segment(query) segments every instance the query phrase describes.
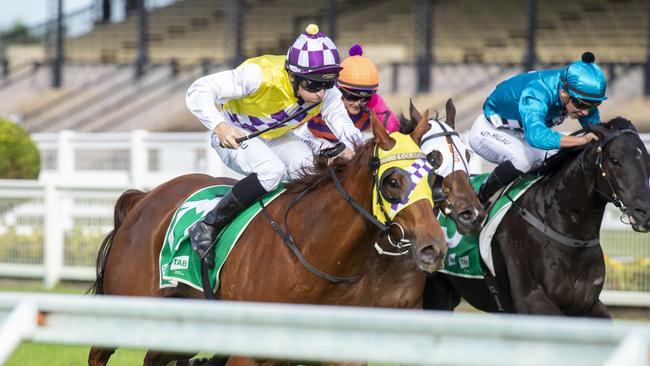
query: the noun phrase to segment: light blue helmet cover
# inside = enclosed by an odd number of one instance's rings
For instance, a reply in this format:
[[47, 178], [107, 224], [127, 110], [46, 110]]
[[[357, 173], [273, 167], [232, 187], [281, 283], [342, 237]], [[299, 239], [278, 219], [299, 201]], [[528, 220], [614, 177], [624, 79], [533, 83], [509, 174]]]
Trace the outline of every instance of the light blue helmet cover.
[[560, 77], [562, 88], [568, 92], [570, 96], [585, 100], [601, 101], [608, 99], [605, 95], [606, 91], [607, 83], [605, 76], [601, 68], [595, 62], [595, 56], [590, 52], [585, 52], [582, 56], [582, 60], [573, 62], [566, 66]]

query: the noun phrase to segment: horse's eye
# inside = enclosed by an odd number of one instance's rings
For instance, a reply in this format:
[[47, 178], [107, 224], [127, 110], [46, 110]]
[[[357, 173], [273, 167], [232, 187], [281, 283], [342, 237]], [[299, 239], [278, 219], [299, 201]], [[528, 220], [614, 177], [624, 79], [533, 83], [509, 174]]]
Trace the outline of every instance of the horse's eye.
[[618, 166], [619, 164], [620, 166], [620, 161], [618, 159], [614, 158], [612, 158], [611, 161], [613, 164]]
[[399, 182], [394, 178], [390, 178], [388, 182], [388, 187], [392, 189], [399, 189], [400, 187]]

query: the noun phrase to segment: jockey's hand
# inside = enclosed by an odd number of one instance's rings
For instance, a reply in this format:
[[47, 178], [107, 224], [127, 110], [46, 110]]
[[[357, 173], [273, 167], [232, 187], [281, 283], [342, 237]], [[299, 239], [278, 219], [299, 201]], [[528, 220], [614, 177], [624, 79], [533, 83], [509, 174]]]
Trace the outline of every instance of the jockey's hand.
[[221, 146], [227, 148], [231, 149], [235, 149], [239, 147], [239, 144], [235, 140], [238, 138], [246, 136], [246, 132], [236, 127], [228, 125], [227, 123], [223, 122], [215, 127], [213, 131], [217, 136], [219, 140]]
[[560, 148], [568, 148], [576, 146], [582, 146], [594, 140], [597, 141], [598, 139], [597, 135], [591, 132], [590, 132], [582, 136], [569, 136], [571, 135], [562, 136], [560, 140]]
[[598, 136], [595, 134], [591, 132], [588, 133], [580, 137], [582, 141], [582, 145], [585, 145], [592, 141], [598, 141]]

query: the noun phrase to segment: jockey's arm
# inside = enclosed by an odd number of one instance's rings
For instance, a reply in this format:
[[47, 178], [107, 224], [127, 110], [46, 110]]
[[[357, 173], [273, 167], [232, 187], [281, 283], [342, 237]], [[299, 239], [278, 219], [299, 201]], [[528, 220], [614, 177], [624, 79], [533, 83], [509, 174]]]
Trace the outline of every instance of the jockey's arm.
[[546, 126], [545, 122], [548, 111], [551, 97], [543, 88], [527, 87], [522, 93], [519, 103], [519, 112], [522, 117], [525, 141], [531, 146], [539, 149], [548, 150], [552, 150], [560, 148], [562, 135]]
[[343, 142], [347, 148], [353, 151], [355, 146], [363, 143], [363, 137], [361, 133], [351, 120], [343, 104], [340, 91], [336, 88], [326, 90], [321, 108], [321, 112], [324, 120], [332, 132], [335, 134], [339, 141]]
[[254, 92], [259, 88], [262, 80], [262, 73], [260, 67], [254, 64], [247, 64], [231, 70], [227, 70], [202, 77], [197, 80], [190, 86], [186, 95], [186, 104], [189, 110], [211, 131], [215, 133], [224, 147], [233, 148], [239, 147], [233, 139], [247, 135], [244, 131], [227, 123], [227, 116], [216, 108], [216, 104], [222, 105], [228, 100], [241, 98]]

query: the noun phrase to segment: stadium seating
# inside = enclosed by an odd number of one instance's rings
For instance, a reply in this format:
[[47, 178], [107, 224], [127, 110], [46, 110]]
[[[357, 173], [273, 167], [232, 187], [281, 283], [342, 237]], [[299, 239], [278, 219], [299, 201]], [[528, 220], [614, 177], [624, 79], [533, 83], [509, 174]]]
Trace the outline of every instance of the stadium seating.
[[[138, 13], [133, 13], [120, 23], [97, 24], [92, 31], [65, 41], [65, 55], [69, 63], [109, 64], [93, 77], [77, 77], [81, 82], [70, 82], [78, 68], [69, 67], [64, 90], [52, 91], [45, 86], [46, 71], [42, 70], [27, 81], [13, 85], [8, 92], [0, 84], [0, 92], [15, 95], [11, 100], [0, 101], [0, 113], [7, 110], [24, 117], [26, 126], [34, 131], [54, 131], [66, 128], [88, 131], [130, 130], [146, 125], [159, 130], [184, 128], [190, 122], [197, 130], [202, 128], [184, 108], [184, 92], [191, 81], [202, 73], [198, 66], [207, 61], [225, 66], [233, 56], [234, 37], [227, 0], [178, 0], [171, 5], [153, 10], [148, 15], [150, 69], [146, 76], [135, 84], [129, 81], [134, 71], [116, 64], [133, 64], [137, 51]], [[434, 4], [433, 27], [433, 56], [436, 63], [432, 75], [432, 93], [418, 97], [423, 107], [430, 106], [441, 109], [446, 98], [452, 96], [457, 100], [460, 126], [467, 126], [480, 110], [484, 98], [498, 81], [518, 71], [526, 50], [526, 0], [495, 0], [488, 2], [469, 0], [436, 0]], [[628, 67], [645, 62], [647, 43], [647, 3], [640, 0], [583, 0], [569, 3], [558, 0], [538, 0], [536, 50], [540, 67], [557, 66], [577, 58], [585, 50], [592, 50], [600, 63], [624, 63], [629, 66], [609, 68], [606, 72], [616, 71], [609, 90], [611, 100], [603, 106], [604, 115], [629, 114], [628, 106], [650, 126], [650, 111], [642, 97], [640, 68]], [[414, 18], [418, 0], [379, 0], [372, 2], [357, 0], [338, 0], [336, 40], [343, 56], [354, 42], [363, 44], [366, 55], [378, 63], [382, 85], [380, 89], [394, 109], [405, 109], [410, 96], [416, 94], [414, 62], [419, 47]], [[283, 54], [297, 32], [310, 22], [319, 22], [323, 31], [328, 32], [325, 17], [328, 0], [316, 0], [306, 3], [299, 0], [245, 0], [243, 54], [247, 57], [268, 53]], [[180, 74], [172, 80], [165, 66], [173, 59], [179, 64]], [[178, 104], [172, 117], [166, 107], [171, 103]], [[393, 72], [396, 68], [400, 72], [393, 86]], [[29, 91], [38, 93], [38, 98], [28, 99]], [[34, 92], [31, 86], [45, 84]]]

